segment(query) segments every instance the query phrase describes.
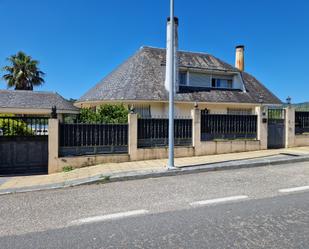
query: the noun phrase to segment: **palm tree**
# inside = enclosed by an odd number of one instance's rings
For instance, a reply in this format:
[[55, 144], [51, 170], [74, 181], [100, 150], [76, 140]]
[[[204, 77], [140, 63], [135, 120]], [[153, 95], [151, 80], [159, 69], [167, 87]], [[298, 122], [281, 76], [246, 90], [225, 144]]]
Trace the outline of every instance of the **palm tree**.
[[39, 70], [38, 66], [39, 62], [36, 60], [34, 60], [23, 52], [18, 52], [18, 53], [7, 58], [11, 65], [3, 67], [3, 70], [7, 72], [7, 74], [3, 75], [3, 78], [7, 83], [8, 88], [15, 87], [15, 90], [33, 90], [33, 87], [42, 85], [44, 82], [43, 78], [45, 74]]

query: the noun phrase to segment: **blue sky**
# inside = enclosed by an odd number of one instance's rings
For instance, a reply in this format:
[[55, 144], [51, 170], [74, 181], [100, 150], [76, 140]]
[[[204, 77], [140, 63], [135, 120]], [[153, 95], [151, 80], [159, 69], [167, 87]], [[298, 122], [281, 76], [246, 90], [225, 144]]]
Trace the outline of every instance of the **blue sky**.
[[[0, 0], [0, 21], [1, 25], [0, 60], [0, 68], [6, 64], [5, 58], [21, 50], [29, 54], [41, 62], [40, 67], [46, 74], [46, 84], [37, 90], [57, 91], [67, 98], [78, 98], [142, 46], [146, 45], [158, 47], [165, 47], [166, 33], [166, 18], [169, 12], [169, 0], [120, 0], [116, 1], [98, 0]], [[309, 60], [309, 0], [250, 0], [222, 0], [218, 1], [202, 0], [176, 0], [176, 14], [180, 20], [179, 38], [180, 42], [180, 49], [210, 53], [229, 63], [234, 64], [234, 46], [243, 43], [246, 47], [246, 71], [254, 75], [284, 101], [289, 94], [295, 102], [309, 101]], [[5, 81], [0, 81], [0, 89], [6, 88]]]

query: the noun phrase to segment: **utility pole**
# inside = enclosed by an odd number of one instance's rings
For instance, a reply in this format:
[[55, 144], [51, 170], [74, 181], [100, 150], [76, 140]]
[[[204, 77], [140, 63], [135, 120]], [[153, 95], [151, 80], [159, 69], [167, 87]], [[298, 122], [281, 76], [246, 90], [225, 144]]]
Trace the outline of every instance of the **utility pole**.
[[175, 65], [174, 67], [175, 61], [175, 52], [174, 54], [175, 48], [174, 49], [175, 43], [174, 44], [175, 35], [175, 31], [174, 10], [174, 0], [170, 0], [170, 31], [169, 29], [170, 35], [170, 42], [169, 57], [171, 61], [168, 65], [168, 68], [165, 69], [168, 70], [169, 92], [169, 152], [168, 165], [168, 169], [171, 170], [175, 168], [174, 161], [174, 102], [175, 80], [175, 69], [174, 71]]

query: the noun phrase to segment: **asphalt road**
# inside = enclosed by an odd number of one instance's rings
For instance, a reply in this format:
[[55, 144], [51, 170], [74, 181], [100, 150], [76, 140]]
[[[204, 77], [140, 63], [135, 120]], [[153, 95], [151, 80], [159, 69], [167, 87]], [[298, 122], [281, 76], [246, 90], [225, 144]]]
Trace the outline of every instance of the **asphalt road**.
[[60, 190], [0, 196], [0, 249], [13, 248], [147, 248], [302, 248], [309, 248], [309, 162], [297, 164], [196, 174], [89, 186]]

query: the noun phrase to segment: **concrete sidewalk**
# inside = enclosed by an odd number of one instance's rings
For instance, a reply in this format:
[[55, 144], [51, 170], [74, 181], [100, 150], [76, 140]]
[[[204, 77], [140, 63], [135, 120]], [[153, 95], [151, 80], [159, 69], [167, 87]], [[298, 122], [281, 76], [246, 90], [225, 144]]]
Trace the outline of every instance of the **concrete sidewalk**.
[[303, 161], [309, 161], [309, 147], [301, 147], [297, 148], [248, 152], [196, 157], [178, 158], [174, 161], [177, 167], [175, 171], [166, 171], [167, 159], [161, 160], [153, 160], [133, 162], [103, 164], [95, 166], [73, 170], [69, 172], [65, 172], [48, 175], [27, 176], [5, 177], [0, 178], [0, 194], [4, 194], [40, 190], [60, 188], [99, 182], [114, 181], [171, 175], [190, 173], [201, 171], [208, 171], [249, 167], [289, 163]]

